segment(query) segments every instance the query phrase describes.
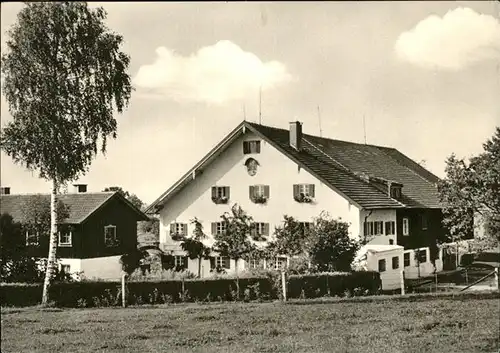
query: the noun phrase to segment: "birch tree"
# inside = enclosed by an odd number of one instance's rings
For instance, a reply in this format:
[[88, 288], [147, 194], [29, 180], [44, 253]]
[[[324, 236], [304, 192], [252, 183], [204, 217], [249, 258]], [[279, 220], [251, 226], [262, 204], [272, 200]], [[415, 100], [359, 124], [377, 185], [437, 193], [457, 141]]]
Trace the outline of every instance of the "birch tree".
[[92, 161], [99, 152], [105, 153], [108, 139], [116, 137], [117, 124], [113, 112], [122, 113], [128, 104], [132, 89], [130, 78], [127, 72], [130, 59], [120, 48], [124, 38], [109, 29], [104, 22], [107, 15], [103, 8], [90, 9], [86, 2], [27, 2], [17, 15], [17, 20], [7, 33], [6, 49], [1, 59], [1, 68], [3, 79], [3, 91], [13, 118], [3, 129], [0, 138], [1, 149], [17, 163], [32, 171], [36, 171], [40, 177], [51, 182], [51, 218], [49, 250], [41, 303], [46, 304], [49, 299], [49, 288], [53, 278], [57, 247], [56, 224], [56, 195], [61, 186], [76, 179], [87, 171]]

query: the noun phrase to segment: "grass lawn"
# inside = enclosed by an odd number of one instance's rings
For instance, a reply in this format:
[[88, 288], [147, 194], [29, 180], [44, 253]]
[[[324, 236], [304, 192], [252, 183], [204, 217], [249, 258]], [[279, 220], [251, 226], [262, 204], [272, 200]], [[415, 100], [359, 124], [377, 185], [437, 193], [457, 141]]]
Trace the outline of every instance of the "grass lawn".
[[500, 305], [498, 299], [455, 299], [435, 298], [423, 301], [393, 301], [389, 299], [377, 300], [372, 302], [350, 301], [331, 303], [273, 303], [253, 304], [233, 303], [198, 305], [194, 304], [149, 307], [89, 309], [78, 309], [2, 308], [1, 350], [6, 353], [23, 352], [201, 352], [207, 353], [292, 352], [399, 352], [445, 353], [456, 352], [498, 352], [500, 339]]

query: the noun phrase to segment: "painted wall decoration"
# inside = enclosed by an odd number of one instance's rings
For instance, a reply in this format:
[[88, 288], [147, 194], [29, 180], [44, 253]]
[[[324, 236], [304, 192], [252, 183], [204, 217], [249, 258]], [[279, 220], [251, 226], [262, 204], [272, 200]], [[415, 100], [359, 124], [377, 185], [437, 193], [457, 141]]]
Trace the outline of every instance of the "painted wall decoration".
[[259, 162], [253, 158], [248, 158], [245, 163], [246, 168], [249, 175], [252, 176], [256, 175], [258, 167], [259, 166], [260, 166]]

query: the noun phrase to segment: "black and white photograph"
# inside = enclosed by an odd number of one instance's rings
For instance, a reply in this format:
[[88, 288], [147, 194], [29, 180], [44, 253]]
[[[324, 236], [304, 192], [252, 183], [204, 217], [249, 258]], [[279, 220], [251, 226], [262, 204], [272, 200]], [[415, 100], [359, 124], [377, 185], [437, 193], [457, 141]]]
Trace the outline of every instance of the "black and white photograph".
[[1, 353], [103, 352], [150, 353], [380, 353], [500, 353], [500, 1], [400, 1], [134, 2], [31, 1], [1, 3], [0, 186], [0, 279]]

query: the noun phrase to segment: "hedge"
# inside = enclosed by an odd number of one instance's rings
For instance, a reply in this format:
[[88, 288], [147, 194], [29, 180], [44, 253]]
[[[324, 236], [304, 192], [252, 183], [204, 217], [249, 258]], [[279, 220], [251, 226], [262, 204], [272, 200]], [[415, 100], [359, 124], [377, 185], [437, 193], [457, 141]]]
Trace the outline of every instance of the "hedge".
[[[239, 278], [239, 296], [237, 290], [237, 281], [233, 278], [203, 279], [131, 282], [127, 282], [127, 301], [129, 305], [156, 304], [187, 302], [193, 302], [270, 300], [281, 298], [281, 285], [279, 272], [268, 276]], [[380, 288], [380, 278], [377, 272], [353, 272], [351, 273], [329, 273], [310, 275], [293, 275], [288, 277], [287, 284], [287, 297], [292, 298], [314, 298], [330, 295], [342, 296], [346, 295], [373, 294]], [[80, 282], [54, 283], [51, 288], [50, 297], [56, 306], [63, 307], [97, 307], [121, 305], [121, 283], [117, 282]], [[42, 284], [0, 284], [0, 306], [30, 306], [39, 304], [42, 293]]]

